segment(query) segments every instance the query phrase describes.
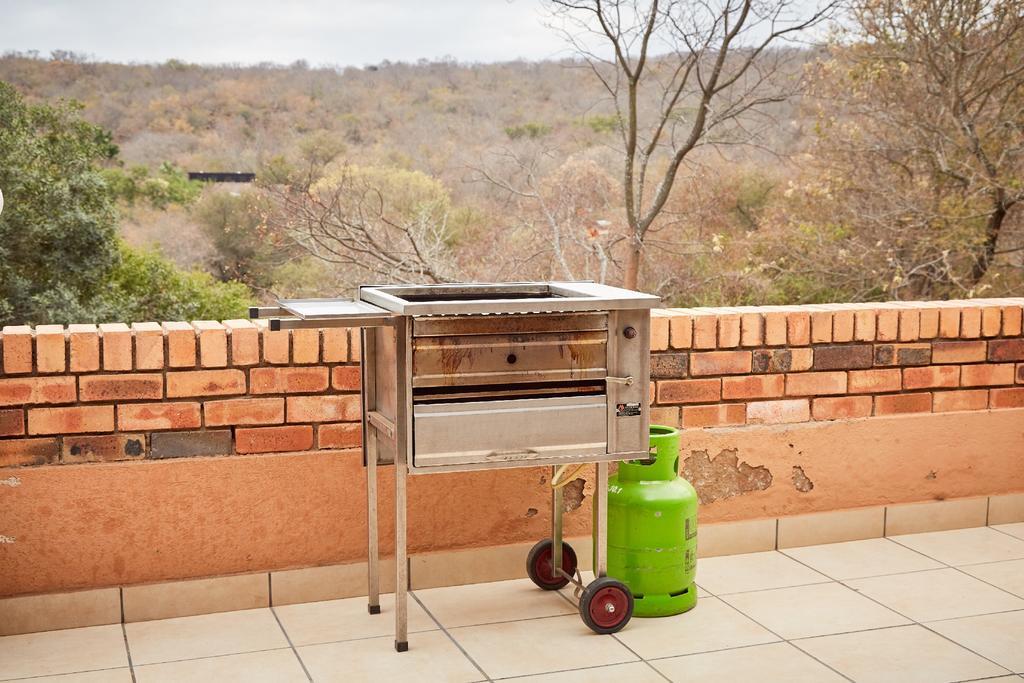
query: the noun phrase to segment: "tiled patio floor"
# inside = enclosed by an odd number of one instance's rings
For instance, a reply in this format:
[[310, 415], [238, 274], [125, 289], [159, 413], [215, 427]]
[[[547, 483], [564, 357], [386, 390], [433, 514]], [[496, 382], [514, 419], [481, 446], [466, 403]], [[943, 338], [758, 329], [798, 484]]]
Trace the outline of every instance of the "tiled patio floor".
[[1024, 671], [1024, 523], [929, 533], [700, 560], [698, 580], [702, 591], [697, 608], [686, 615], [661, 619], [635, 619], [616, 636], [595, 636], [584, 627], [568, 594], [544, 593], [525, 580], [416, 591], [410, 602], [410, 652], [397, 655], [392, 647], [393, 603], [385, 597], [382, 616], [369, 616], [361, 598], [0, 638], [0, 680], [61, 681], [65, 683], [184, 681], [369, 681], [464, 682], [505, 679], [558, 683], [689, 681], [861, 681], [928, 682], [982, 680], [1021, 682]]

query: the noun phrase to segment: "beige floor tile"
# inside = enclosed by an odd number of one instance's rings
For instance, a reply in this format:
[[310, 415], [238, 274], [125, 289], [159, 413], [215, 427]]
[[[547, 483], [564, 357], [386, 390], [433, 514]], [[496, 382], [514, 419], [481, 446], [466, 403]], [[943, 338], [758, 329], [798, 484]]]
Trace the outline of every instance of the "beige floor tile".
[[106, 625], [74, 629], [0, 637], [0, 680], [118, 668], [129, 666], [121, 625]]
[[1024, 522], [1024, 493], [1018, 493], [993, 496], [989, 497], [988, 524], [993, 525], [1005, 524], [1019, 522]]
[[664, 683], [664, 678], [648, 664], [643, 662], [636, 662], [601, 667], [566, 671], [515, 678], [513, 683]]
[[842, 677], [788, 643], [772, 644], [658, 660], [650, 662], [673, 681], [681, 683], [718, 683], [732, 681], [756, 681], [760, 683], [827, 683], [845, 681]]
[[462, 648], [493, 678], [530, 675], [562, 670], [636, 661], [637, 657], [612, 637], [595, 634], [586, 627], [578, 615], [458, 628], [449, 631]]
[[888, 506], [886, 513], [886, 536], [985, 526], [988, 510], [988, 498], [969, 498], [954, 500], [936, 501]]
[[948, 638], [1014, 672], [1024, 673], [1024, 611], [1002, 613], [978, 616], [932, 623], [927, 626]]
[[446, 628], [502, 622], [570, 614], [574, 614], [577, 610], [556, 592], [541, 590], [528, 579], [516, 580], [419, 590], [414, 592], [426, 608]]
[[135, 667], [136, 683], [177, 683], [181, 681], [216, 681], [220, 683], [300, 683], [309, 681], [292, 648], [281, 649], [205, 658]]
[[[292, 642], [296, 646], [386, 636], [394, 633], [394, 594], [381, 595], [381, 614], [369, 615], [365, 597], [275, 607], [274, 611]], [[411, 596], [408, 601], [408, 628], [410, 632], [434, 630], [438, 627]]]
[[1024, 539], [1024, 522], [1019, 523], [1005, 524], [993, 526], [993, 528], [1007, 534], [1009, 534], [1017, 538]]
[[796, 646], [859, 683], [944, 683], [1001, 675], [1009, 672], [983, 658], [918, 625], [821, 637], [797, 641]]
[[0, 636], [44, 631], [61, 630], [100, 625], [121, 624], [121, 601], [119, 588], [105, 588], [100, 589], [60, 593], [13, 597], [0, 599]]
[[442, 631], [434, 631], [410, 635], [408, 652], [399, 653], [394, 650], [393, 636], [352, 641], [307, 646], [296, 649], [316, 683], [369, 681], [383, 683], [415, 681], [419, 683], [467, 683], [484, 680], [484, 676], [459, 650]]
[[884, 533], [884, 524], [885, 510], [883, 506], [833, 511], [784, 517], [778, 519], [778, 549], [883, 537]]
[[760, 624], [786, 639], [794, 639], [909, 624], [909, 620], [846, 587], [836, 583], [830, 583], [737, 594], [722, 598]]
[[963, 571], [984, 581], [1016, 595], [1024, 599], [1024, 560], [1015, 560], [1013, 561], [1001, 562], [963, 567]]
[[888, 539], [881, 538], [798, 548], [789, 548], [781, 552], [797, 560], [834, 579], [843, 580], [932, 569], [944, 568], [942, 564], [923, 556]]
[[1017, 559], [1024, 559], [1024, 541], [987, 527], [972, 528], [907, 535], [890, 537], [896, 542], [948, 565], [956, 566]]
[[1019, 609], [1024, 609], [1024, 600], [967, 575], [955, 569], [942, 569], [929, 571], [854, 580], [847, 582], [848, 586], [916, 621], [923, 622]]
[[28, 683], [133, 683], [131, 669], [127, 668], [110, 669], [88, 672], [39, 677], [28, 679]]
[[699, 599], [696, 608], [680, 615], [660, 618], [634, 618], [616, 637], [643, 658], [664, 657], [681, 655], [774, 642], [780, 639], [718, 598]]
[[250, 610], [184, 617], [155, 621], [132, 623], [125, 625], [134, 665], [140, 665], [289, 647], [285, 636], [269, 608]]
[[776, 551], [699, 559], [697, 571], [700, 584], [715, 595], [817, 583], [828, 582], [829, 578]]

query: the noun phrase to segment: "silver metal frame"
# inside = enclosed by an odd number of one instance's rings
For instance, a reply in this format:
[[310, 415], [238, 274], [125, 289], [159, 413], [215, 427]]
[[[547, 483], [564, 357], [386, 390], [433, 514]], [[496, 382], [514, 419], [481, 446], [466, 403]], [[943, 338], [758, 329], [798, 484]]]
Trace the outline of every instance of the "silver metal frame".
[[[649, 452], [628, 441], [619, 445], [615, 401], [646, 394], [649, 364], [623, 372], [609, 365], [607, 375], [629, 374], [629, 377], [606, 376], [608, 411], [607, 452], [583, 453], [524, 458], [417, 467], [414, 459], [412, 393], [412, 316], [461, 315], [486, 315], [498, 313], [569, 313], [581, 311], [607, 312], [607, 325], [598, 325], [596, 329], [608, 329], [607, 359], [615, 358], [623, 341], [618, 338], [621, 325], [634, 325], [639, 334], [634, 337], [639, 345], [649, 349], [649, 320], [635, 322], [641, 310], [657, 305], [659, 297], [593, 283], [553, 282], [533, 283], [360, 287], [360, 301], [348, 302], [335, 299], [279, 302], [279, 306], [250, 309], [250, 318], [270, 319], [271, 329], [338, 327], [360, 327], [363, 452], [366, 468], [367, 502], [368, 612], [380, 614], [379, 467], [394, 460], [395, 473], [395, 649], [400, 652], [408, 649], [408, 597], [409, 583], [407, 497], [408, 476], [417, 474], [550, 465], [554, 468], [567, 463], [594, 463], [596, 468], [594, 573], [599, 578], [607, 575], [607, 507], [608, 462], [612, 460], [648, 458]], [[561, 569], [563, 530], [563, 488], [552, 488], [553, 569], [583, 590], [581, 576], [569, 576]], [[479, 291], [483, 296], [496, 290], [508, 291], [511, 298], [517, 293], [551, 295], [543, 298], [465, 299], [466, 295]], [[433, 301], [408, 301], [401, 296], [434, 290], [439, 298]], [[428, 330], [449, 325], [446, 318], [419, 318]], [[393, 345], [385, 335], [378, 349], [378, 335], [385, 334], [374, 328], [391, 328], [396, 338]], [[378, 368], [378, 352], [386, 356], [382, 367]], [[592, 320], [584, 329], [595, 329]], [[457, 296], [445, 301], [445, 293]]]

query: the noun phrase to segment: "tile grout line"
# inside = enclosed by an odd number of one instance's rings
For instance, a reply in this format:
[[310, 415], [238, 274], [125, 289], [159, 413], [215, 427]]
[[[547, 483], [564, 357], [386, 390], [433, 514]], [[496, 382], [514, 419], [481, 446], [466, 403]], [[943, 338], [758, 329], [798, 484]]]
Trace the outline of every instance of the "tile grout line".
[[[963, 575], [992, 587], [1015, 598], [1024, 599], [1024, 596], [1019, 595], [1009, 590], [975, 576], [961, 569], [960, 566], [952, 565], [916, 549], [894, 540], [894, 542], [904, 548], [941, 564], [946, 568], [954, 570]], [[964, 566], [976, 566], [993, 563], [1017, 561], [1010, 558], [1010, 560], [997, 560], [992, 562], [978, 563]], [[1008, 534], [1011, 538], [1018, 538]], [[945, 531], [958, 531], [956, 529]], [[971, 616], [982, 616], [980, 615], [968, 615]], [[970, 527], [973, 528], [983, 528], [981, 527]], [[935, 532], [925, 532], [928, 533], [937, 533]]]
[[[617, 633], [609, 634], [617, 642], [637, 658], [639, 662], [643, 662], [645, 664], [659, 676], [665, 680], [671, 682], [671, 679], [651, 664], [648, 660], [641, 656], [617, 637]], [[571, 600], [560, 590], [555, 591], [560, 597], [571, 605], [576, 608], [576, 613], [579, 614], [579, 605]], [[618, 663], [584, 668], [601, 668], [609, 666], [615, 666], [624, 663]], [[577, 669], [569, 669], [565, 671], [572, 671]], [[556, 672], [547, 672], [551, 674]]]
[[426, 606], [413, 591], [408, 591], [408, 595], [415, 601], [434, 622], [445, 636], [449, 639], [470, 663], [483, 675], [485, 680], [490, 682], [494, 680], [469, 654], [432, 612]]
[[[295, 656], [308, 680], [312, 683], [313, 679], [300, 655], [299, 654], [290, 637], [272, 606], [269, 607], [269, 608], [275, 620], [285, 637], [289, 647]], [[268, 583], [269, 581], [269, 572], [268, 574]]]
[[[842, 672], [810, 653], [804, 650], [789, 640], [760, 622], [756, 619], [740, 610], [735, 606], [723, 599], [719, 598], [720, 601], [738, 614], [747, 619], [777, 638], [802, 652], [807, 656], [846, 680], [853, 682], [853, 680]], [[819, 584], [809, 584], [813, 586]], [[730, 650], [735, 648], [726, 648]]]
[[[155, 661], [137, 665], [142, 668], [159, 665], [168, 664], [223, 658], [244, 655], [269, 652], [288, 650], [288, 647], [275, 647], [273, 648], [265, 648], [253, 650], [247, 650], [239, 652], [232, 652], [210, 655], [205, 655], [197, 657], [189, 657], [178, 659]], [[153, 620], [157, 622], [163, 620]]]
[[[901, 626], [904, 627], [916, 625], [936, 635], [957, 647], [961, 648], [966, 651], [970, 652], [998, 667], [1006, 670], [1003, 666], [989, 658], [984, 656], [963, 644], [959, 643], [948, 637], [930, 628], [925, 624], [901, 612], [890, 606], [885, 604], [869, 595], [862, 592], [840, 580], [839, 583], [848, 589], [890, 611], [912, 622], [912, 624]], [[931, 558], [923, 553], [918, 553], [923, 556], [941, 563], [947, 567], [952, 568], [939, 560]], [[900, 628], [900, 626], [889, 627], [892, 628]], [[803, 563], [794, 558], [798, 562]], [[792, 643], [797, 647], [796, 643]], [[898, 544], [904, 547], [903, 544]], [[912, 548], [907, 549], [914, 550]]]
[[132, 659], [127, 633], [125, 619], [123, 587], [118, 587], [119, 595], [121, 623], [120, 624], [125, 647], [126, 654], [128, 662], [129, 672], [131, 677], [132, 683], [136, 683], [136, 676]]

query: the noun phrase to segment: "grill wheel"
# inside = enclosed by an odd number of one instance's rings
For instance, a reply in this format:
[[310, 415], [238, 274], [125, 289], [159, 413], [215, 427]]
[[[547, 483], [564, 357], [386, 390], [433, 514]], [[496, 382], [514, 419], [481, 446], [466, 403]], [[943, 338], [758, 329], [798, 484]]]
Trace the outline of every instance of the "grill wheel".
[[[564, 587], [569, 583], [568, 579], [561, 575], [555, 576], [552, 569], [553, 565], [553, 540], [545, 539], [536, 543], [527, 555], [527, 572], [530, 579], [539, 587], [544, 590], [558, 590]], [[569, 575], [575, 575], [577, 564], [577, 557], [575, 552], [569, 544], [563, 541], [562, 546], [562, 570]]]

